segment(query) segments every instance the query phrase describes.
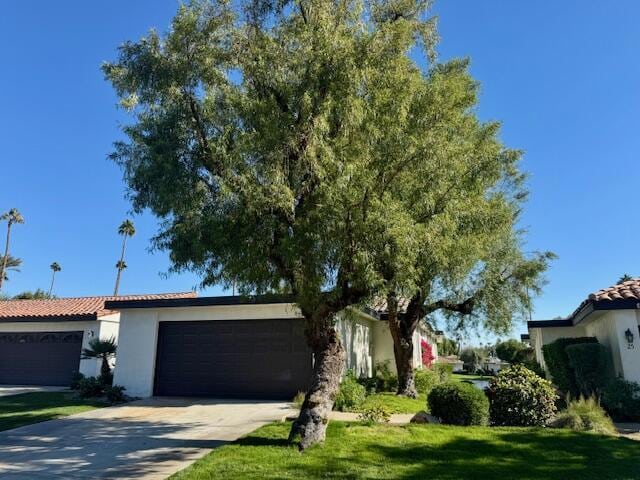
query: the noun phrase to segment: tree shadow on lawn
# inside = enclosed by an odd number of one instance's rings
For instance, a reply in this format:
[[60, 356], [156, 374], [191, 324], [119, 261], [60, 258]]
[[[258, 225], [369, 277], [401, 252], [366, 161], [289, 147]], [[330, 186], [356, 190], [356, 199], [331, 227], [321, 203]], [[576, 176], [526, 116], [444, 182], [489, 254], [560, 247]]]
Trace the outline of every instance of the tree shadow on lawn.
[[[414, 465], [412, 469], [394, 478], [411, 479], [423, 479], [427, 478], [445, 480], [472, 479], [519, 479], [538, 480], [559, 479], [568, 480], [640, 478], [640, 443], [627, 439], [563, 431], [537, 430], [510, 431], [503, 429], [495, 429], [494, 440], [470, 438], [466, 435], [453, 435], [451, 440], [435, 445], [410, 445], [403, 447], [383, 445], [370, 445], [391, 463], [405, 466]], [[474, 427], [469, 427], [466, 432], [472, 432]]]

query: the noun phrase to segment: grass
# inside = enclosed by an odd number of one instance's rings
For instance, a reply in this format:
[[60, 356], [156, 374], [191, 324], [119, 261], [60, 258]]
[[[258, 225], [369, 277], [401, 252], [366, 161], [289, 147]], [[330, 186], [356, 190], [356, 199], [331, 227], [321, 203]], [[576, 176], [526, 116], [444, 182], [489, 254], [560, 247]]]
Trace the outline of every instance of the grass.
[[235, 442], [218, 448], [188, 468], [174, 475], [173, 480], [239, 479], [287, 480], [345, 479], [352, 480], [395, 479], [410, 480], [414, 479], [445, 480], [470, 479], [479, 480], [500, 478], [526, 480], [580, 479], [585, 480], [618, 480], [638, 478], [638, 459], [640, 455], [640, 443], [628, 439], [573, 432], [568, 430], [411, 425], [403, 427], [381, 425], [369, 426], [336, 422], [330, 422], [326, 445], [313, 447], [303, 454], [286, 442], [290, 423], [270, 424]]
[[488, 381], [494, 377], [481, 375], [471, 374], [467, 374], [453, 373], [452, 376], [452, 380], [458, 381], [471, 380], [476, 381], [474, 380]]
[[38, 392], [0, 397], [0, 431], [11, 429], [26, 425], [54, 419], [106, 406], [105, 402], [78, 399], [74, 398], [74, 394], [67, 392]]
[[397, 395], [391, 392], [381, 392], [368, 395], [361, 409], [376, 405], [385, 405], [391, 414], [400, 413], [404, 413], [413, 414], [426, 409], [426, 394], [420, 394], [418, 398], [414, 399]]

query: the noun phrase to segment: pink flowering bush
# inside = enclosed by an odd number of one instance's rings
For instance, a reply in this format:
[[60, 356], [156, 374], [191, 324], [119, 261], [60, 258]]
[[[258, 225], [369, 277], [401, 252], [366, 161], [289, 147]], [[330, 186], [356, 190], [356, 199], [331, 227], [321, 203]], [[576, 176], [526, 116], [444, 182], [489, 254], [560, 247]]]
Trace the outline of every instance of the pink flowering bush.
[[422, 362], [425, 367], [430, 368], [435, 358], [432, 347], [426, 340], [422, 339], [421, 342], [422, 358]]

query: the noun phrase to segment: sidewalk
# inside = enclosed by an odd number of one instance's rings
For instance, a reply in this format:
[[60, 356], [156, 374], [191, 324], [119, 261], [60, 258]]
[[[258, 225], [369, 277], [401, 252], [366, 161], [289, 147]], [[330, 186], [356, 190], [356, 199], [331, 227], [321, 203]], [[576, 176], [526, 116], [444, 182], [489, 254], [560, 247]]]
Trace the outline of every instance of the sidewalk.
[[614, 423], [620, 435], [630, 439], [640, 441], [640, 423]]

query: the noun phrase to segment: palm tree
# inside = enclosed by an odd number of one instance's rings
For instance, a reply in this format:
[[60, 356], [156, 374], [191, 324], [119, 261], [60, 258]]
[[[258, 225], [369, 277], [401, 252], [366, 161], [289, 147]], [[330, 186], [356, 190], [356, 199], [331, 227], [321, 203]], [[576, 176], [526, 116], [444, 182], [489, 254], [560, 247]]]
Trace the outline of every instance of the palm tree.
[[1, 215], [0, 216], [0, 220], [7, 220], [7, 233], [6, 237], [5, 250], [0, 267], [0, 291], [1, 289], [6, 276], [6, 271], [9, 258], [9, 249], [11, 228], [13, 224], [24, 224], [24, 218], [17, 209], [13, 208], [7, 212]]
[[22, 260], [9, 255], [5, 256], [0, 256], [0, 265], [4, 265], [4, 273], [1, 278], [6, 281], [8, 278], [7, 272], [11, 271], [20, 272], [19, 268], [22, 263]]
[[115, 339], [112, 337], [108, 339], [103, 339], [95, 338], [89, 341], [89, 347], [82, 350], [82, 359], [90, 359], [94, 358], [102, 360], [100, 371], [103, 378], [108, 378], [112, 372], [108, 361], [115, 356], [117, 348]]
[[121, 273], [127, 266], [124, 260], [126, 246], [126, 242], [127, 238], [133, 236], [135, 233], [135, 229], [134, 225], [132, 221], [127, 219], [120, 225], [118, 229], [118, 233], [123, 236], [123, 240], [122, 247], [121, 256], [120, 260], [116, 263], [117, 272], [117, 276], [114, 291], [114, 296], [118, 296], [119, 282], [120, 284]]
[[51, 297], [55, 279], [55, 274], [60, 271], [61, 271], [61, 267], [57, 262], [53, 262], [50, 266], [50, 267], [52, 271], [52, 277], [50, 287], [48, 294]]

